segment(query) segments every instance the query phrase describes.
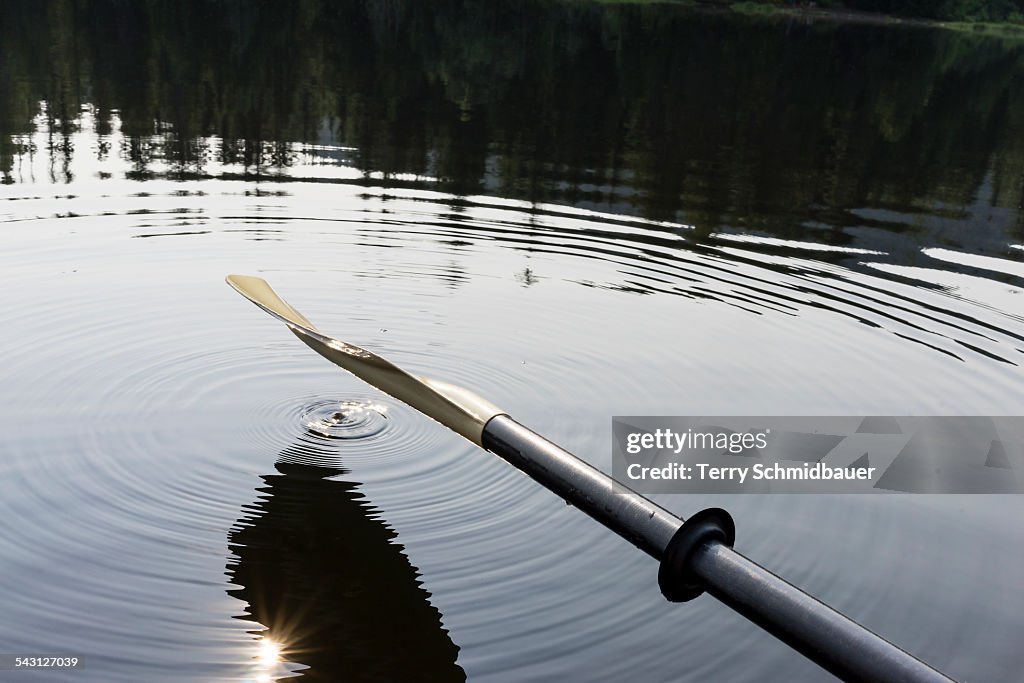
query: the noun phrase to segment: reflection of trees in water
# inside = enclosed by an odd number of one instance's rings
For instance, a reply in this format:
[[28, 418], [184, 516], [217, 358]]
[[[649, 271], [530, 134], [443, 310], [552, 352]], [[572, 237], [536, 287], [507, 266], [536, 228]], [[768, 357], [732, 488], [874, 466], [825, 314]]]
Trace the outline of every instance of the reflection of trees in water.
[[466, 675], [455, 662], [458, 653], [419, 579], [417, 569], [410, 564], [393, 532], [357, 490], [357, 483], [327, 479], [346, 471], [287, 462], [288, 450], [277, 465], [278, 473], [265, 476], [258, 500], [248, 507], [229, 535], [230, 550], [237, 558], [228, 561], [229, 580], [241, 587], [228, 592], [248, 604], [247, 614], [268, 629], [262, 635], [282, 645], [284, 659], [306, 665], [303, 680], [429, 681], [462, 681]]
[[[137, 177], [146, 177], [147, 152], [142, 140], [156, 141], [150, 155], [169, 160], [178, 174], [200, 174], [209, 156], [258, 172], [291, 160], [286, 141], [336, 141], [357, 148], [355, 162], [362, 170], [437, 176], [453, 193], [488, 191], [529, 199], [638, 205], [647, 216], [672, 217], [682, 209], [691, 223], [741, 225], [794, 235], [808, 218], [865, 205], [931, 209], [934, 201], [968, 204], [991, 171], [996, 205], [1017, 208], [1024, 191], [1024, 47], [992, 39], [934, 30], [849, 25], [819, 26], [688, 13], [663, 6], [604, 6], [599, 3], [445, 1], [414, 3], [307, 0], [296, 3], [121, 3], [110, 0], [52, 0], [43, 3], [7, 2], [0, 7], [0, 170], [9, 175], [15, 151], [7, 136], [28, 131], [39, 101], [46, 100], [58, 127], [73, 119], [83, 101], [95, 105], [101, 128], [118, 109]], [[214, 151], [201, 141], [212, 134], [224, 142]]]

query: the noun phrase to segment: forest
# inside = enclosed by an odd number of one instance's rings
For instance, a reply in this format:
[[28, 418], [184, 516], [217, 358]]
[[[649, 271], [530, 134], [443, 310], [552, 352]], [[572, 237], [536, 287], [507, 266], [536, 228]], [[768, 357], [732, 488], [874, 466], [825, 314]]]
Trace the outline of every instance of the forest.
[[759, 0], [754, 0], [743, 4], [782, 7], [808, 7], [851, 10], [878, 13], [902, 17], [911, 17], [947, 21], [1024, 23], [1024, 0]]
[[[256, 173], [291, 164], [289, 143], [342, 145], [355, 150], [354, 166], [389, 177], [428, 176], [456, 195], [484, 192], [528, 200], [583, 204], [713, 227], [742, 220], [777, 234], [793, 234], [829, 212], [831, 224], [864, 223], [857, 206], [914, 206], [930, 212], [973, 202], [982, 191], [992, 204], [1014, 211], [1024, 196], [1024, 43], [965, 32], [843, 23], [822, 25], [752, 16], [697, 15], [663, 5], [447, 0], [426, 8], [415, 3], [303, 1], [284, 7], [193, 0], [172, 5], [91, 0], [54, 0], [0, 7], [0, 177], [16, 182], [20, 156], [33, 153], [26, 136], [42, 125], [55, 158], [104, 152], [112, 125], [118, 124], [135, 179], [145, 180], [165, 161], [176, 178], [205, 175], [210, 135], [222, 139], [218, 159]], [[97, 140], [92, 151], [69, 144], [84, 107], [95, 113]]]

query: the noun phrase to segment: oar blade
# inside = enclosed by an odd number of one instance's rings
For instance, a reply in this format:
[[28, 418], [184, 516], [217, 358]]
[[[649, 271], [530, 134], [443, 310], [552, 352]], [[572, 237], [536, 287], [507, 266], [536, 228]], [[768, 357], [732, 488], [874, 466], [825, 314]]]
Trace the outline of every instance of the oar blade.
[[305, 317], [281, 298], [264, 279], [252, 276], [233, 274], [225, 278], [227, 283], [238, 292], [258, 306], [288, 324], [304, 328], [311, 331], [317, 331], [315, 326]]
[[321, 333], [308, 319], [287, 303], [262, 278], [240, 275], [230, 275], [225, 279], [234, 289], [261, 308], [286, 324], [299, 339], [322, 356], [373, 386], [407, 404], [434, 419], [478, 445], [482, 444], [483, 428], [491, 418], [505, 412], [469, 390], [446, 382], [414, 376], [383, 358], [367, 350]]

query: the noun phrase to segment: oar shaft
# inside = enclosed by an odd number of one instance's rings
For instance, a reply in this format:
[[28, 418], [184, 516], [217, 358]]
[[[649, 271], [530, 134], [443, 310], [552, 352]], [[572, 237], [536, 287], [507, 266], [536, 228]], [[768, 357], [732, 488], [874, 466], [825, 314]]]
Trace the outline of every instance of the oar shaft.
[[622, 485], [607, 475], [505, 415], [497, 415], [484, 426], [482, 441], [484, 448], [496, 454], [565, 500], [656, 559], [661, 559], [668, 544], [683, 523], [682, 519]]
[[760, 566], [733, 549], [720, 543], [707, 543], [691, 557], [690, 568], [700, 579], [708, 593], [844, 681], [926, 683], [953, 683], [951, 679], [891, 643]]
[[[949, 683], [953, 680], [733, 550], [730, 545], [704, 536], [683, 551], [675, 536], [683, 534], [684, 521], [505, 415], [498, 415], [485, 424], [482, 440], [484, 447], [644, 551], [670, 568], [683, 559], [688, 580], [697, 582], [700, 588], [684, 595], [697, 596], [702, 589], [837, 676], [850, 681], [917, 683]], [[699, 513], [690, 520], [699, 535], [704, 513]], [[669, 597], [685, 601], [690, 597]]]

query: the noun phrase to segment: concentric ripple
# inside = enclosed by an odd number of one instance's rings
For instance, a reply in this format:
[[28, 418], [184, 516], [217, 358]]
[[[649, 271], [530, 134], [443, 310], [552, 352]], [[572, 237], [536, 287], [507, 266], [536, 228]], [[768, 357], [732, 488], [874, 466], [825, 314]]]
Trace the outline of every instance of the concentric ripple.
[[[337, 377], [359, 388], [347, 394], [319, 394], [282, 398], [259, 406], [253, 413], [249, 437], [263, 449], [278, 449], [278, 461], [332, 468], [350, 467], [357, 463], [364, 467], [380, 461], [379, 467], [386, 467], [388, 462], [428, 458], [451, 434], [419, 413], [387, 396], [372, 393], [368, 387], [338, 372]], [[329, 377], [334, 375], [329, 365], [326, 369]]]
[[375, 437], [383, 433], [389, 425], [387, 407], [380, 403], [374, 403], [367, 401], [343, 400], [321, 400], [308, 407], [301, 416], [310, 432], [331, 439], [354, 440], [362, 440]]

